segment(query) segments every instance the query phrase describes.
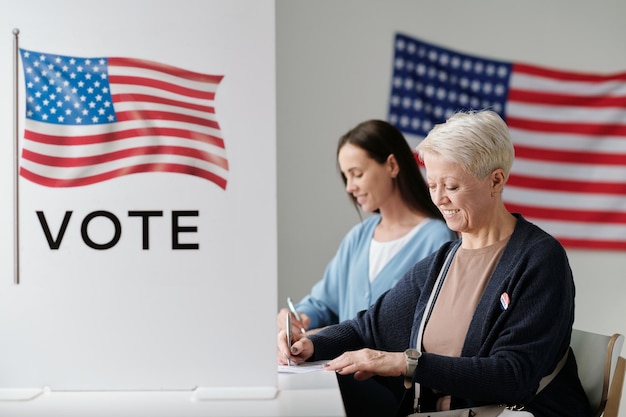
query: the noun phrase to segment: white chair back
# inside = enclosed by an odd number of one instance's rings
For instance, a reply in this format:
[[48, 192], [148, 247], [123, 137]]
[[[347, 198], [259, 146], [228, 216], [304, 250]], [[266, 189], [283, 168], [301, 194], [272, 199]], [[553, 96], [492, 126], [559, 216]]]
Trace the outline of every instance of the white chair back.
[[578, 373], [592, 408], [596, 417], [601, 416], [605, 408], [609, 390], [624, 342], [624, 335], [616, 334], [610, 336], [574, 329], [572, 333], [571, 344], [578, 366]]

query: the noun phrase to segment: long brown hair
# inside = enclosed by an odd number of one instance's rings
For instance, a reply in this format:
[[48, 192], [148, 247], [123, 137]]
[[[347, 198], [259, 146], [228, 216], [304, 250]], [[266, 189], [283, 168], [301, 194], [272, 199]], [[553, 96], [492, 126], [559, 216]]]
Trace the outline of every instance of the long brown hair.
[[[396, 178], [397, 185], [402, 198], [408, 206], [421, 213], [430, 217], [443, 220], [442, 214], [432, 201], [425, 181], [421, 173], [414, 154], [401, 132], [390, 123], [380, 120], [368, 120], [359, 124], [339, 138], [337, 149], [337, 158], [342, 147], [348, 143], [361, 148], [366, 151], [369, 157], [381, 164], [385, 163], [390, 155], [393, 154], [399, 166], [399, 172]], [[354, 196], [348, 193], [355, 207], [359, 207]], [[339, 170], [345, 186], [347, 182], [346, 176]]]

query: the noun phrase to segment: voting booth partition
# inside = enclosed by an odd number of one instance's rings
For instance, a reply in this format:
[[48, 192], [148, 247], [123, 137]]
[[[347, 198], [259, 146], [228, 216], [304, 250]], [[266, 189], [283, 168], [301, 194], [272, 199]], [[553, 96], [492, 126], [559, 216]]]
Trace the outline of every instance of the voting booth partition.
[[201, 1], [167, 2], [110, 0], [105, 6], [92, 7], [79, 0], [46, 1], [30, 0], [12, 4], [0, 17], [2, 55], [0, 70], [1, 187], [4, 198], [0, 210], [0, 401], [35, 399], [43, 391], [185, 390], [197, 400], [220, 398], [275, 398], [277, 387], [275, 354], [276, 274], [275, 18], [273, 1]]

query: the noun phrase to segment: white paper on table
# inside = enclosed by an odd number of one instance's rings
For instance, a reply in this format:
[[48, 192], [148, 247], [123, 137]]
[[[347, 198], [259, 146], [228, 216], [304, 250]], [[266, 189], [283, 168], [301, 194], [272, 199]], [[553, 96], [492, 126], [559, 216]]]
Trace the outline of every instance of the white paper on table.
[[296, 365], [278, 365], [278, 373], [303, 373], [314, 372], [323, 370], [323, 366], [327, 361], [325, 360], [321, 360], [323, 361], [306, 362]]

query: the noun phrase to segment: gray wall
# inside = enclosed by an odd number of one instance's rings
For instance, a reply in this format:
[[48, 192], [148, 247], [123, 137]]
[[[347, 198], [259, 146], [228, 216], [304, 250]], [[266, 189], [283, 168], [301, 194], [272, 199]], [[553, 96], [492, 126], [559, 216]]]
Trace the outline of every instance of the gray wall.
[[[345, 193], [336, 168], [335, 155], [337, 138], [358, 122], [370, 118], [385, 118], [390, 86], [393, 35], [398, 31], [470, 53], [513, 61], [520, 61], [558, 68], [603, 72], [626, 71], [626, 2], [619, 0], [584, 1], [580, 0], [531, 0], [523, 2], [496, 0], [453, 1], [431, 0], [316, 0], [277, 0], [277, 8], [278, 260], [278, 308], [283, 307], [287, 295], [299, 300], [321, 276], [345, 232], [359, 220]], [[626, 253], [570, 250], [568, 254], [574, 271], [577, 289], [576, 327], [601, 333], [626, 332], [626, 272]], [[626, 401], [622, 400], [621, 411], [626, 414]]]

